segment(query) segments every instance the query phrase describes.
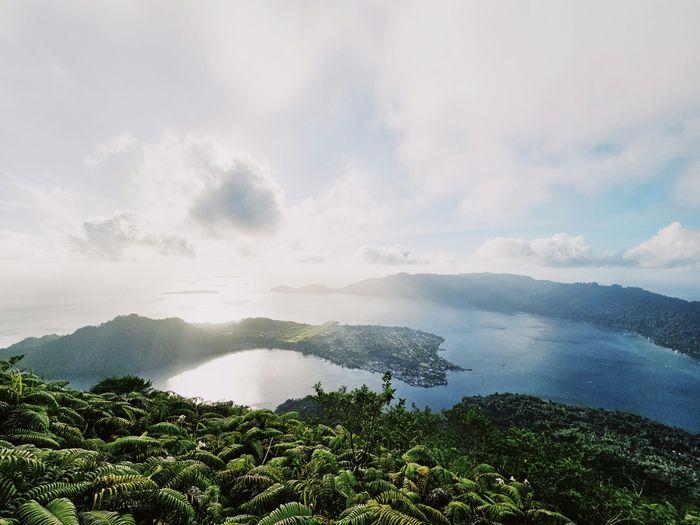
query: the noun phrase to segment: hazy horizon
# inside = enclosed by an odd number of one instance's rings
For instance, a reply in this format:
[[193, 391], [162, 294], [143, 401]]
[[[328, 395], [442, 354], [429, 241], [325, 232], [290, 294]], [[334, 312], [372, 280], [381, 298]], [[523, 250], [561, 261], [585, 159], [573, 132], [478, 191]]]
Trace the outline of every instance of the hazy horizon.
[[[298, 312], [293, 308], [277, 310], [280, 294], [270, 293], [272, 287], [278, 285], [304, 286], [314, 284], [324, 284], [315, 281], [303, 282], [274, 282], [269, 286], [266, 281], [252, 281], [233, 275], [215, 275], [197, 279], [185, 279], [175, 282], [171, 288], [164, 288], [157, 282], [139, 290], [119, 290], [109, 287], [102, 289], [99, 294], [89, 293], [77, 293], [67, 294], [59, 289], [52, 294], [46, 290], [37, 290], [26, 297], [0, 297], [0, 349], [26, 338], [53, 334], [66, 335], [84, 326], [101, 324], [121, 315], [135, 314], [158, 319], [169, 317], [178, 317], [188, 322], [221, 323], [251, 317], [268, 317], [305, 322], [348, 321], [327, 316], [321, 304], [316, 312], [302, 311]], [[700, 292], [684, 297], [680, 294], [675, 294], [670, 291], [649, 289], [649, 291], [693, 301], [700, 299]], [[325, 283], [333, 287], [341, 287], [357, 281]], [[556, 282], [589, 282], [593, 281], [560, 280]], [[602, 285], [621, 284], [614, 282], [598, 282]], [[623, 286], [639, 286], [633, 283], [622, 283]], [[383, 274], [369, 277], [383, 277], [390, 274]], [[325, 297], [321, 295], [318, 300], [322, 302]]]
[[508, 272], [561, 281], [593, 281], [637, 286], [688, 299], [700, 298], [700, 65], [697, 2], [555, 2], [486, 4], [477, 2], [402, 3], [212, 2], [10, 2], [0, 5], [0, 109], [0, 287], [7, 301], [176, 290], [214, 276], [233, 275], [258, 287], [320, 283], [333, 286], [396, 272]]

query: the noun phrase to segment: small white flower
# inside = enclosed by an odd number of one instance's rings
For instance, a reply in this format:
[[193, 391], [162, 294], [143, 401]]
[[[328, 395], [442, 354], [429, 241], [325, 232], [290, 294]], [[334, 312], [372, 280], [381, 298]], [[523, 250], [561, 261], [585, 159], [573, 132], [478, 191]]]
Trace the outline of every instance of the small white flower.
[[511, 476], [510, 479], [511, 482], [515, 482], [517, 480], [513, 477], [515, 476]]
[[498, 484], [504, 484], [505, 482], [503, 478], [497, 477], [496, 480]]
[[206, 444], [205, 442], [200, 440], [199, 442], [198, 440], [198, 447], [201, 448], [206, 448]]
[[528, 482], [527, 477], [524, 481], [525, 484], [529, 484], [529, 480]]

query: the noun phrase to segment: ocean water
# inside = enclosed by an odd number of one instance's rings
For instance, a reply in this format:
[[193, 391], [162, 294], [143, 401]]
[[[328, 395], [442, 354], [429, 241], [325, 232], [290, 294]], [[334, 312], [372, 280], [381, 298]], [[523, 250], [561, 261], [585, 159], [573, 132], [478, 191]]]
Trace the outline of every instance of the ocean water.
[[[316, 323], [331, 319], [349, 323], [366, 323], [407, 326], [432, 332], [444, 337], [444, 357], [472, 371], [450, 372], [447, 385], [430, 388], [415, 387], [396, 381], [397, 395], [420, 406], [443, 408], [452, 406], [464, 396], [506, 392], [526, 393], [566, 403], [628, 411], [695, 432], [700, 432], [700, 363], [694, 359], [657, 346], [637, 335], [580, 323], [521, 314], [512, 315], [490, 312], [449, 308], [431, 303], [334, 295], [326, 296], [279, 295], [268, 298], [267, 307], [273, 317]], [[273, 407], [286, 399], [311, 393], [313, 384], [318, 381], [328, 388], [366, 384], [377, 387], [381, 381], [380, 374], [344, 368], [320, 359], [283, 350], [262, 349], [228, 355], [166, 380], [162, 385], [177, 391], [211, 400], [230, 399], [258, 406]]]
[[[192, 294], [109, 299], [89, 303], [25, 305], [27, 317], [17, 303], [6, 312], [0, 303], [0, 324], [0, 347], [25, 337], [53, 332], [67, 333], [83, 325], [107, 320], [119, 314], [135, 312], [153, 317], [179, 316], [189, 321], [218, 322], [256, 316], [315, 323], [333, 320], [348, 323], [399, 325], [428, 331], [444, 337], [444, 357], [472, 371], [449, 372], [447, 385], [430, 388], [413, 387], [395, 380], [398, 396], [421, 406], [428, 405], [437, 409], [451, 406], [464, 396], [504, 392], [524, 393], [566, 403], [633, 412], [695, 432], [700, 432], [700, 361], [654, 345], [640, 336], [585, 324], [522, 314], [508, 314], [451, 308], [426, 302], [357, 297], [344, 295], [285, 295], [259, 291], [243, 297], [221, 294]], [[274, 407], [286, 399], [309, 394], [318, 380], [327, 388], [380, 384], [380, 374], [345, 368], [313, 357], [278, 349], [260, 349], [226, 355], [167, 378], [156, 378], [158, 386], [209, 400], [228, 399], [253, 406]]]

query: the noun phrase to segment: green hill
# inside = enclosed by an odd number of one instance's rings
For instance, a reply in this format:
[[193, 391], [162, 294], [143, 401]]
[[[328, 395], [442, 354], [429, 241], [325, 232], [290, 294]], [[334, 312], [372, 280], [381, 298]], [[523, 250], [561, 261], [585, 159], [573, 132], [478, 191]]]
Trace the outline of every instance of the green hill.
[[23, 363], [32, 370], [49, 378], [66, 378], [85, 385], [106, 376], [136, 374], [151, 377], [160, 374], [171, 373], [232, 351], [260, 348], [287, 349], [317, 356], [343, 366], [379, 372], [390, 370], [397, 377], [413, 385], [428, 386], [446, 383], [446, 371], [457, 367], [438, 355], [443, 339], [435, 335], [402, 327], [340, 325], [336, 323], [313, 325], [259, 318], [221, 324], [189, 324], [177, 318], [155, 320], [136, 315], [120, 316], [98, 326], [84, 327], [69, 335], [26, 339], [1, 351], [0, 356], [27, 355]]

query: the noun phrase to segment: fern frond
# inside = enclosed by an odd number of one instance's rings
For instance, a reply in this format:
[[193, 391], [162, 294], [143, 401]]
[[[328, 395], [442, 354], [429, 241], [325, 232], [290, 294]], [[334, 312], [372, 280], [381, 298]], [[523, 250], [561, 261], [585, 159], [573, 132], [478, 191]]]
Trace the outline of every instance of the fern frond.
[[123, 515], [116, 512], [104, 511], [89, 511], [79, 513], [78, 517], [79, 519], [80, 525], [135, 525], [135, 519], [129, 514], [125, 514]]
[[194, 509], [183, 494], [173, 489], [164, 488], [157, 491], [154, 496], [154, 502], [157, 508], [161, 513], [167, 523], [188, 523], [194, 519], [195, 513]]
[[265, 509], [279, 504], [280, 502], [288, 493], [287, 487], [281, 483], [276, 483], [252, 498], [241, 506], [241, 509], [245, 511], [250, 511], [258, 513]]
[[4, 436], [9, 441], [16, 444], [32, 444], [47, 448], [59, 448], [60, 444], [56, 440], [52, 434], [30, 430], [18, 429], [12, 433]]
[[21, 525], [79, 525], [77, 514], [74, 504], [68, 499], [63, 498], [53, 500], [44, 507], [37, 502], [32, 500], [25, 503], [18, 508], [17, 515]]
[[26, 494], [27, 499], [34, 500], [40, 503], [44, 503], [57, 498], [68, 497], [73, 498], [84, 494], [94, 486], [91, 482], [68, 483], [62, 482], [54, 482], [37, 486], [28, 491]]
[[312, 510], [308, 507], [298, 502], [289, 502], [281, 505], [276, 509], [271, 512], [258, 522], [258, 525], [287, 525], [305, 523], [307, 522], [306, 518], [311, 518], [313, 514]]

